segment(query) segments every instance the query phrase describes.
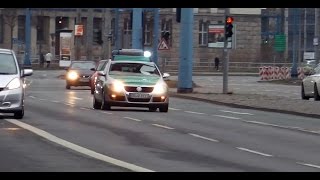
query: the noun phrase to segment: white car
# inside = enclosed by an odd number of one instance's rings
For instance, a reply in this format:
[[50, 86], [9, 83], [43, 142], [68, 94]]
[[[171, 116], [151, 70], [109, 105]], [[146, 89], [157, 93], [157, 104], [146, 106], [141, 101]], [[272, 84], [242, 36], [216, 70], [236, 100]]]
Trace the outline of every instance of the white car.
[[310, 73], [309, 75], [305, 77], [302, 81], [301, 88], [301, 98], [305, 100], [307, 100], [310, 98], [314, 98], [315, 102], [316, 101], [320, 100], [320, 64], [318, 64]]

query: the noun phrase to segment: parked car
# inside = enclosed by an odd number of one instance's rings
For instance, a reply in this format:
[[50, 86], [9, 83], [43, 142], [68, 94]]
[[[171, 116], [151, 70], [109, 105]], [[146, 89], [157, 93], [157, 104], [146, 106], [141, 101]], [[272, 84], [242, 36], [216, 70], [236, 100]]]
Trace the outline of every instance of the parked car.
[[22, 119], [24, 116], [24, 98], [25, 94], [24, 77], [29, 76], [33, 74], [33, 69], [22, 69], [19, 65], [16, 57], [14, 51], [7, 49], [0, 49], [0, 113], [14, 113], [14, 118], [18, 119]]
[[73, 86], [89, 86], [90, 88], [90, 79], [93, 73], [93, 72], [91, 69], [96, 67], [96, 63], [93, 61], [72, 61], [69, 67], [68, 69], [67, 67], [66, 80], [66, 89], [70, 89], [72, 85]]
[[315, 102], [316, 101], [320, 100], [320, 64], [318, 64], [315, 68], [310, 71], [309, 75], [305, 77], [302, 81], [301, 88], [301, 98], [305, 100], [307, 100], [310, 98], [314, 98]]
[[155, 63], [150, 61], [149, 57], [129, 56], [116, 55], [113, 59], [108, 61], [103, 71], [98, 71], [98, 77], [95, 85], [95, 89], [93, 96], [93, 109], [101, 109], [110, 110], [112, 106], [129, 107], [144, 107], [149, 108], [149, 111], [155, 111], [159, 108], [160, 112], [168, 112], [169, 100], [168, 91], [168, 87], [164, 80], [170, 76], [168, 73], [161, 73], [159, 69]]
[[109, 60], [100, 60], [98, 63], [97, 68], [93, 68], [90, 70], [94, 71], [94, 72], [91, 77], [90, 80], [91, 94], [93, 94], [95, 90], [95, 84], [98, 76], [98, 72], [103, 70], [105, 66], [108, 61]]

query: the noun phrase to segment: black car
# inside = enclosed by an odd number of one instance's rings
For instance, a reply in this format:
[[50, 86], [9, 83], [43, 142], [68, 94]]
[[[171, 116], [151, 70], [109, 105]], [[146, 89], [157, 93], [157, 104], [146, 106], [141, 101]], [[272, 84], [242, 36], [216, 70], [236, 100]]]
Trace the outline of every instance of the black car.
[[71, 86], [89, 86], [90, 88], [90, 80], [93, 73], [93, 72], [91, 69], [96, 67], [96, 63], [93, 61], [72, 61], [68, 69], [67, 68], [66, 79], [66, 89], [70, 89]]

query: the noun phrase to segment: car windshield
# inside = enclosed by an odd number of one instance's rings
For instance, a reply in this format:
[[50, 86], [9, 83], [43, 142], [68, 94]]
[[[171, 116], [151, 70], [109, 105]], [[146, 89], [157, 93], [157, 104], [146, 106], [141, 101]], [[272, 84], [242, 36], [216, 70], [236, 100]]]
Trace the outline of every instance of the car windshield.
[[148, 64], [144, 63], [112, 63], [109, 72], [110, 75], [125, 75], [150, 76], [160, 76], [160, 73], [156, 67], [155, 64], [149, 63]]
[[71, 68], [74, 69], [85, 69], [90, 70], [91, 68], [95, 68], [96, 66], [94, 62], [74, 62], [73, 64], [72, 62]]
[[12, 54], [0, 54], [0, 74], [17, 74], [17, 69], [14, 57]]

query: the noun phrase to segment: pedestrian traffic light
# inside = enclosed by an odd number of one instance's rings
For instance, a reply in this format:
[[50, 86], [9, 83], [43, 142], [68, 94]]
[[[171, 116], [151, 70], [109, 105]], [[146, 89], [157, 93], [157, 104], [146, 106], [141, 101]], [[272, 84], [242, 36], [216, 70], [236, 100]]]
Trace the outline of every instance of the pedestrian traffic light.
[[225, 28], [225, 35], [228, 39], [228, 37], [232, 37], [233, 33], [232, 31], [233, 27], [233, 23], [232, 25], [234, 19], [232, 18], [234, 17], [228, 16], [226, 17]]

